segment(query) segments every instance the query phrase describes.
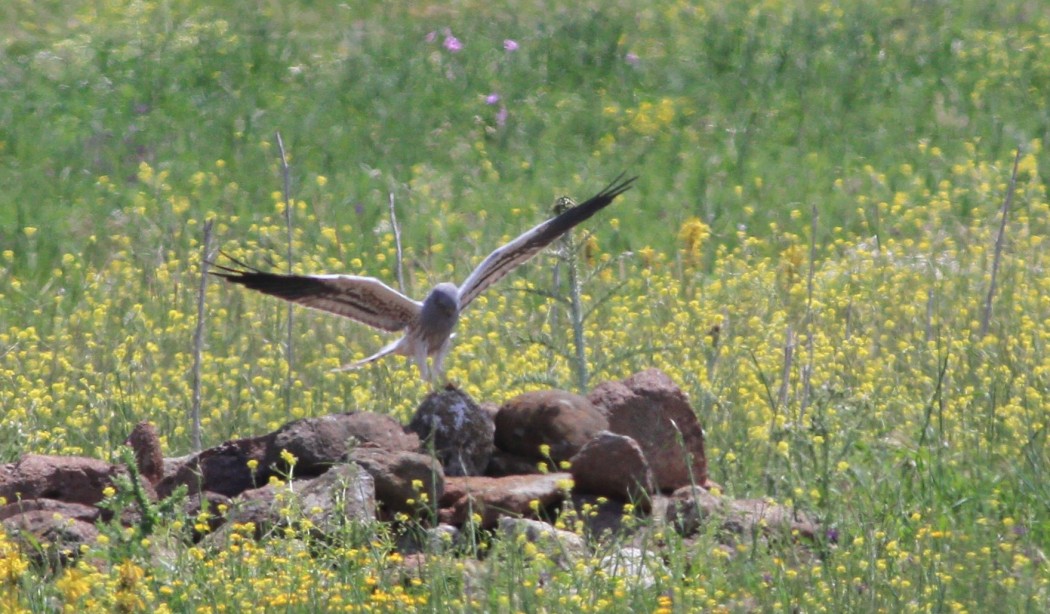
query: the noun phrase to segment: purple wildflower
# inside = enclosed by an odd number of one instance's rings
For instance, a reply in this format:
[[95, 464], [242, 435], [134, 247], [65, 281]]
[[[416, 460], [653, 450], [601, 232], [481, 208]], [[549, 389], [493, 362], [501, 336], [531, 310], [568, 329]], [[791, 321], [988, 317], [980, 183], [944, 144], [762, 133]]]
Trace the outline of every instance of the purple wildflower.
[[496, 116], [496, 122], [498, 126], [502, 128], [506, 123], [508, 116], [508, 109], [504, 106], [502, 104]]
[[489, 105], [493, 105], [500, 101], [501, 97], [498, 93], [492, 93], [485, 97], [485, 103]]
[[447, 34], [444, 39], [443, 45], [449, 52], [456, 53], [462, 50], [463, 44], [460, 40], [451, 34]]
[[636, 53], [632, 52], [628, 52], [625, 56], [626, 63], [632, 66], [637, 66], [640, 62], [640, 58]]
[[425, 37], [425, 41], [428, 43], [432, 43], [436, 40], [437, 36], [437, 32], [435, 31], [430, 31]]
[[519, 44], [515, 40], [511, 39], [504, 39], [503, 46], [506, 52], [514, 52], [519, 48]]

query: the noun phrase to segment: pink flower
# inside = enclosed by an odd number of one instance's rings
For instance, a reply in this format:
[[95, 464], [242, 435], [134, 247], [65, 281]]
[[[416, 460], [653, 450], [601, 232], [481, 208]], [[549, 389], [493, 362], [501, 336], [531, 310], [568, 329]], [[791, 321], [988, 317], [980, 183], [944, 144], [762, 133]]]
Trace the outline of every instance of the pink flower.
[[500, 109], [497, 114], [496, 117], [497, 126], [502, 127], [505, 125], [509, 114], [507, 108], [501, 105]]
[[489, 105], [493, 105], [500, 101], [501, 97], [498, 93], [492, 93], [485, 97], [485, 103]]
[[633, 52], [628, 52], [625, 57], [625, 60], [629, 65], [636, 66], [640, 63], [640, 59], [638, 55]]
[[515, 40], [509, 39], [505, 39], [503, 42], [503, 46], [505, 51], [512, 52], [516, 51], [519, 47], [519, 44]]
[[437, 35], [437, 31], [430, 31], [425, 37], [425, 41], [428, 43], [433, 43], [436, 39]]
[[447, 34], [444, 39], [443, 46], [449, 51], [453, 53], [457, 53], [463, 49], [463, 43], [457, 38], [451, 34]]

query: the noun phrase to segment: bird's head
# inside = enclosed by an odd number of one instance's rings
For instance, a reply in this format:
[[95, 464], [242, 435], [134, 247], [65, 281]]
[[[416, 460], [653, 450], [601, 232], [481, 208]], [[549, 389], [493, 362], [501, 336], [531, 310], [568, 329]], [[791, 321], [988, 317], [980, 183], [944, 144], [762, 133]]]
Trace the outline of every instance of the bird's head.
[[423, 311], [440, 314], [446, 317], [450, 317], [455, 318], [458, 314], [459, 308], [458, 289], [454, 284], [446, 282], [436, 285], [424, 300]]

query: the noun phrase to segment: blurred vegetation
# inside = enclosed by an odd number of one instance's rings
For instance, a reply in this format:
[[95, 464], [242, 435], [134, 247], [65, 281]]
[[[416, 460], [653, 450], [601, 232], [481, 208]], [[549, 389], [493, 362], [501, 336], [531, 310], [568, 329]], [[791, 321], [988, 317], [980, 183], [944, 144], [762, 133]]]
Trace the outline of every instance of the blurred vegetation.
[[[460, 281], [491, 249], [548, 216], [558, 195], [586, 199], [623, 170], [641, 176], [635, 188], [579, 230], [589, 361], [594, 382], [657, 365], [687, 390], [706, 428], [712, 476], [737, 496], [765, 497], [815, 513], [832, 536], [816, 560], [800, 560], [782, 546], [746, 545], [727, 556], [711, 536], [673, 545], [669, 572], [652, 587], [626, 587], [587, 568], [555, 572], [556, 583], [538, 585], [552, 570], [511, 555], [487, 559], [494, 589], [466, 598], [463, 566], [443, 558], [430, 569], [441, 583], [404, 586], [384, 573], [391, 547], [380, 537], [320, 555], [331, 567], [311, 566], [297, 540], [267, 542], [205, 561], [199, 549], [182, 548], [170, 568], [153, 567], [148, 552], [98, 546], [110, 566], [70, 571], [56, 581], [21, 574], [24, 562], [0, 539], [0, 584], [18, 586], [22, 607], [47, 607], [193, 610], [243, 605], [242, 588], [270, 596], [253, 606], [311, 608], [335, 595], [360, 608], [435, 611], [442, 603], [474, 611], [802, 609], [808, 611], [1044, 611], [1050, 597], [1047, 411], [1050, 389], [1047, 158], [1043, 149], [1050, 132], [1050, 6], [1043, 2], [859, 1], [527, 3], [92, 1], [8, 1], [0, 10], [0, 457], [8, 461], [28, 451], [112, 457], [137, 420], [154, 420], [169, 454], [186, 453], [203, 223], [215, 219], [216, 245], [249, 264], [284, 271], [287, 242], [276, 131], [288, 147], [292, 174], [294, 270], [396, 277], [396, 252], [387, 203], [394, 198], [405, 244], [406, 291], [418, 297], [437, 281]], [[207, 290], [202, 413], [206, 445], [262, 432], [292, 418], [355, 409], [382, 411], [406, 420], [428, 389], [400, 357], [347, 374], [328, 371], [378, 348], [387, 338], [329, 316], [298, 310], [292, 385], [285, 380], [284, 304], [213, 282]], [[567, 315], [542, 292], [564, 293], [557, 259], [541, 256], [480, 298], [460, 324], [447, 375], [479, 400], [501, 402], [524, 390], [574, 383]], [[995, 255], [1003, 201], [1014, 188], [999, 257]], [[321, 589], [290, 604], [280, 600], [312, 582]], [[999, 268], [991, 312], [984, 311], [994, 266]]]

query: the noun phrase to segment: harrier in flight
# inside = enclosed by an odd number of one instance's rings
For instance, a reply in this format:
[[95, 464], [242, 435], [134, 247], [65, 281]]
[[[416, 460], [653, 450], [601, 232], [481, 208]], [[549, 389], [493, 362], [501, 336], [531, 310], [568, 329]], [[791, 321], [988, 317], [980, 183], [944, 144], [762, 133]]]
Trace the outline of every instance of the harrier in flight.
[[[346, 317], [380, 330], [392, 332], [403, 331], [403, 336], [368, 357], [347, 365], [345, 369], [356, 368], [390, 354], [401, 354], [414, 360], [423, 379], [435, 381], [440, 377], [444, 359], [450, 349], [452, 333], [460, 314], [477, 296], [572, 228], [591, 217], [628, 189], [636, 178], [624, 179], [622, 174], [598, 194], [542, 223], [495, 250], [479, 264], [460, 287], [448, 282], [437, 284], [422, 302], [409, 298], [375, 278], [350, 275], [287, 275], [264, 272], [232, 259], [239, 268], [214, 265], [222, 271], [213, 274], [251, 289], [311, 308]], [[427, 358], [433, 356], [433, 367], [428, 371]]]

